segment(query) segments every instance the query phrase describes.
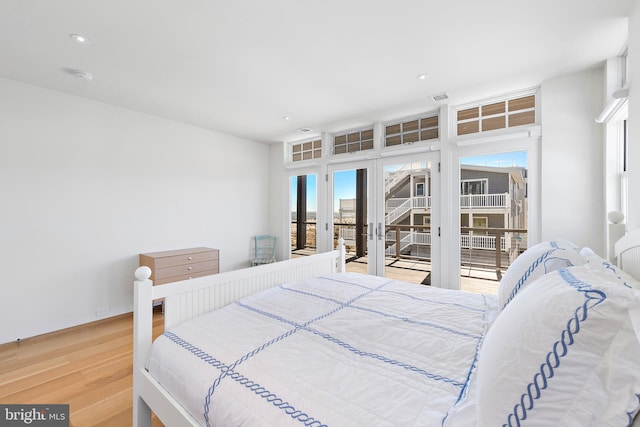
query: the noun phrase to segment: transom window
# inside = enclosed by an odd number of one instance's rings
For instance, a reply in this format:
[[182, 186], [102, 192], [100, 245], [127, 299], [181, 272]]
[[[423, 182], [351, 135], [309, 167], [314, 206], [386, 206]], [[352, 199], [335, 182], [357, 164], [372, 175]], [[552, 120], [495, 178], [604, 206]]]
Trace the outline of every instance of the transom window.
[[390, 123], [385, 126], [385, 146], [392, 146], [413, 143], [419, 141], [424, 141], [439, 138], [439, 116], [431, 114], [407, 120], [400, 122]]
[[318, 140], [309, 141], [291, 144], [292, 150], [292, 158], [293, 162], [320, 158], [322, 153], [322, 142], [319, 138]]
[[343, 133], [334, 135], [334, 154], [350, 153], [372, 149], [373, 149], [373, 128], [369, 128], [369, 129], [350, 131]]
[[535, 95], [526, 96], [482, 105], [457, 111], [457, 134], [462, 135], [485, 132], [493, 130], [515, 127], [535, 123]]

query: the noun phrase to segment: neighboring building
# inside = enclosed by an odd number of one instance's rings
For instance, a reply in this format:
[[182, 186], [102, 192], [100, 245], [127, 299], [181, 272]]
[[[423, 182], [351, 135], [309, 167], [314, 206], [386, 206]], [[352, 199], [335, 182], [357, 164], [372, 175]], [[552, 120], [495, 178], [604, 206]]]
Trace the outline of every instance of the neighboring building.
[[[489, 229], [527, 229], [527, 196], [526, 192], [527, 172], [524, 167], [496, 167], [463, 165], [461, 169], [460, 186], [461, 244], [461, 249], [468, 249], [472, 263], [489, 264], [495, 259], [496, 235]], [[385, 177], [386, 199], [385, 221], [387, 226], [387, 237], [388, 245], [386, 251], [388, 256], [398, 255], [430, 259], [431, 233], [431, 181], [430, 170], [425, 168], [416, 168], [416, 164], [408, 164], [396, 171], [387, 173]], [[526, 233], [507, 233], [501, 238], [500, 247], [503, 253], [509, 256], [502, 258], [507, 262], [513, 260], [522, 250], [526, 249]], [[465, 230], [466, 226], [474, 230]], [[397, 243], [399, 239], [400, 244], [399, 251]], [[488, 231], [478, 230], [484, 228]]]

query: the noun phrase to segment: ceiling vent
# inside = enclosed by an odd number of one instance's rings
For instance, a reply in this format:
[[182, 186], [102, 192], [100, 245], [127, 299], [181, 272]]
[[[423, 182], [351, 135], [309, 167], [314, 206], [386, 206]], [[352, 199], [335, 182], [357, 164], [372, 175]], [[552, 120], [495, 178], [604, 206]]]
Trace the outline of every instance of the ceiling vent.
[[314, 131], [310, 128], [306, 127], [303, 127], [296, 130], [299, 132], [302, 133], [308, 133]]
[[437, 94], [430, 97], [431, 101], [435, 103], [446, 103], [450, 100], [451, 96], [449, 92], [442, 92], [444, 93]]

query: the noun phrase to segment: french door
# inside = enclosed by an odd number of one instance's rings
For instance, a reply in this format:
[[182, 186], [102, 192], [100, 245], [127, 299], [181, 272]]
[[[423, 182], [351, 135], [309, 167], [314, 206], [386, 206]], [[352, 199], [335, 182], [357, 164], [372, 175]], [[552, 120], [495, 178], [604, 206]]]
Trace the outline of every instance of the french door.
[[378, 272], [375, 260], [376, 252], [375, 236], [376, 232], [374, 224], [376, 216], [375, 193], [375, 161], [364, 161], [362, 162], [351, 162], [328, 166], [327, 184], [329, 189], [327, 205], [329, 209], [327, 216], [329, 223], [328, 229], [331, 240], [331, 246], [335, 247], [339, 239], [344, 239], [346, 247], [349, 266], [348, 270], [376, 275]]
[[417, 283], [428, 284], [438, 277], [439, 247], [438, 233], [440, 221], [438, 205], [439, 175], [438, 169], [439, 151], [423, 154], [330, 165], [328, 169], [328, 213], [330, 236], [333, 247], [341, 237], [347, 245], [347, 270], [394, 278]]

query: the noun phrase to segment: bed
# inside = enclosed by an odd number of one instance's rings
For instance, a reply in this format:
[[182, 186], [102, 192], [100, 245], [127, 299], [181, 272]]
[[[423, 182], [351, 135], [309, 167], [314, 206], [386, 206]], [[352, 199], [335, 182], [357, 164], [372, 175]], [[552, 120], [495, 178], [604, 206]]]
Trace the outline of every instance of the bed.
[[[515, 261], [501, 280], [498, 296], [482, 295], [399, 282], [379, 277], [345, 272], [343, 243], [335, 251], [154, 287], [147, 267], [136, 269], [134, 317], [134, 426], [149, 426], [152, 410], [166, 426], [452, 426], [533, 425], [602, 426], [631, 425], [640, 408], [640, 244], [640, 230], [617, 241], [618, 265], [606, 261], [589, 248], [579, 248], [565, 240], [546, 241], [530, 248]], [[165, 333], [152, 343], [152, 301], [164, 299]]]

